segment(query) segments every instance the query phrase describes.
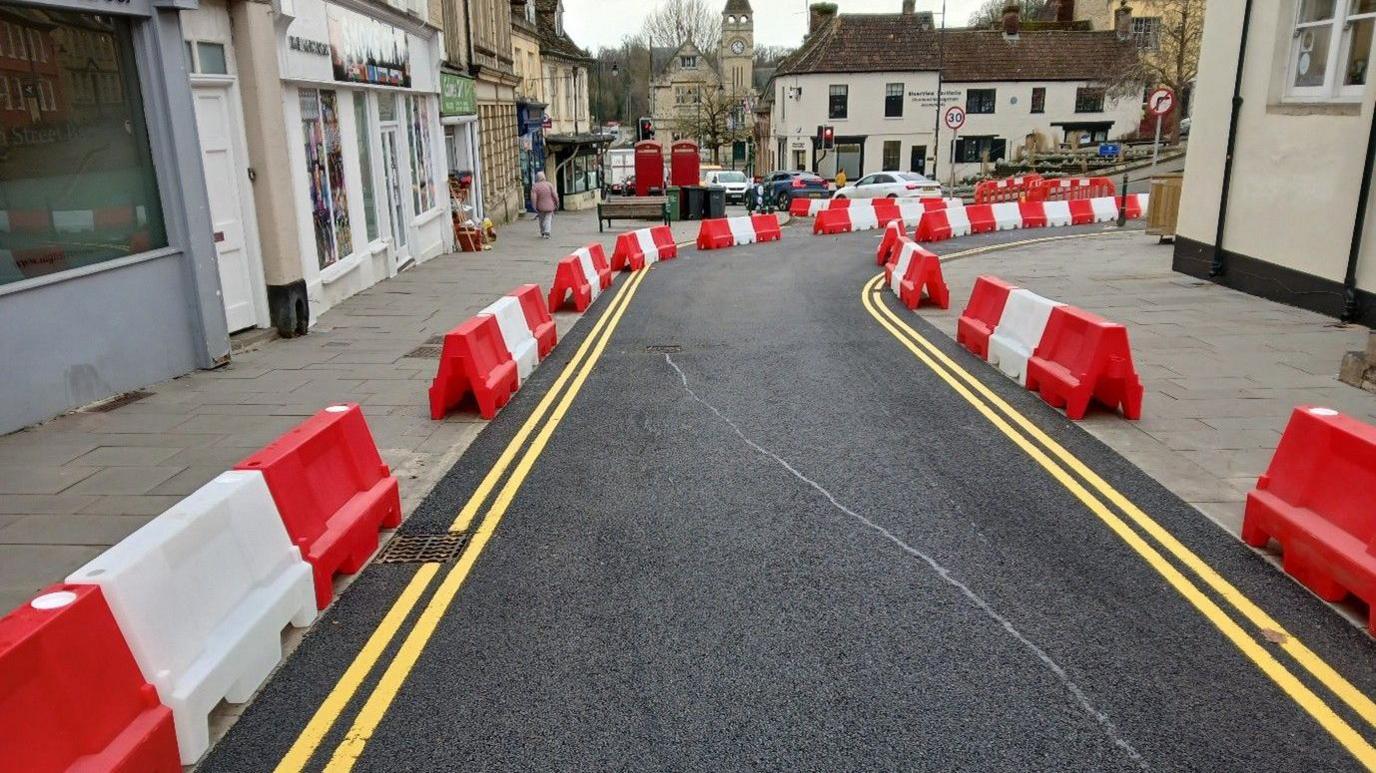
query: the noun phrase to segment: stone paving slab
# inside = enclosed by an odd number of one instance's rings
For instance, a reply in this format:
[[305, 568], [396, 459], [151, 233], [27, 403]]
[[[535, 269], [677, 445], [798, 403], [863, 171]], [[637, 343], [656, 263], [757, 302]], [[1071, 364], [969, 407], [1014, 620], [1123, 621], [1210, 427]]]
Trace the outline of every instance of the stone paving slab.
[[1328, 317], [1254, 297], [1171, 271], [1172, 248], [1139, 231], [1052, 242], [950, 259], [942, 267], [953, 298], [950, 311], [923, 308], [918, 312], [954, 338], [956, 322], [978, 274], [993, 274], [1022, 287], [1128, 325], [1134, 359], [1147, 391], [1141, 421], [1129, 422], [1106, 412], [1091, 412], [1081, 425], [1226, 529], [1240, 531], [1245, 494], [1265, 470], [1293, 406], [1309, 403], [1330, 407], [1376, 424], [1376, 394], [1348, 386], [1336, 380], [1343, 353], [1365, 347], [1369, 331], [1361, 326], [1345, 326]]
[[[411, 268], [352, 297], [321, 315], [307, 337], [270, 341], [233, 356], [230, 364], [147, 387], [150, 396], [106, 412], [75, 412], [0, 438], [0, 612], [14, 607], [51, 582], [55, 582], [307, 416], [334, 402], [360, 402], [383, 456], [402, 482], [403, 509], [408, 514], [486, 425], [476, 414], [458, 413], [438, 423], [429, 419], [426, 394], [437, 360], [407, 355], [520, 284], [537, 283], [547, 293], [557, 260], [595, 240], [611, 252], [617, 232], [651, 224], [626, 222], [599, 236], [594, 211], [556, 215], [553, 239], [541, 240], [534, 220], [504, 226], [492, 251], [444, 255]], [[674, 223], [677, 242], [694, 240], [699, 223]], [[555, 314], [561, 338], [579, 318], [575, 313]]]

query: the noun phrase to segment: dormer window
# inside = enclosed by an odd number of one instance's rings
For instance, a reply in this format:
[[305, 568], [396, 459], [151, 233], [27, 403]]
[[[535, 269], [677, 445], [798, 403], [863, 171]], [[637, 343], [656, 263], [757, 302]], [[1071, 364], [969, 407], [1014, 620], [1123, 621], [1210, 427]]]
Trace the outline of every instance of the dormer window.
[[695, 69], [697, 66], [697, 57], [694, 55], [685, 55], [680, 57], [680, 67], [683, 69]]
[[739, 18], [739, 22], [743, 24], [748, 22], [749, 18], [746, 16], [742, 16], [740, 17]]

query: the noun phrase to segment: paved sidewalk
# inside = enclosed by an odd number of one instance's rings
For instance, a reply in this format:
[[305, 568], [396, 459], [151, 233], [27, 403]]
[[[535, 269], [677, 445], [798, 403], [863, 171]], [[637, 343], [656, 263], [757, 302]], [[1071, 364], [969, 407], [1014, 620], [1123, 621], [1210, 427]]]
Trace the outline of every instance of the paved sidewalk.
[[1171, 271], [1172, 248], [1138, 232], [1044, 243], [951, 259], [942, 265], [953, 298], [950, 311], [921, 309], [919, 313], [952, 336], [976, 275], [993, 274], [1050, 298], [1078, 306], [1128, 326], [1135, 361], [1147, 391], [1141, 421], [1129, 422], [1106, 412], [1091, 412], [1081, 426], [1234, 534], [1240, 531], [1245, 495], [1268, 464], [1293, 407], [1307, 402], [1340, 410], [1366, 422], [1376, 423], [1376, 395], [1338, 382], [1337, 372], [1345, 352], [1365, 347], [1369, 330], [1359, 326], [1342, 326], [1330, 318], [1244, 294]]
[[[617, 231], [644, 225], [625, 221], [599, 237], [594, 211], [556, 215], [554, 239], [540, 240], [534, 220], [504, 225], [491, 252], [442, 255], [362, 292], [323, 314], [309, 335], [291, 340], [272, 340], [251, 351], [235, 354], [230, 364], [148, 387], [149, 396], [106, 412], [76, 412], [0, 438], [0, 612], [16, 607], [45, 585], [58, 580], [287, 429], [330, 403], [359, 401], [383, 455], [400, 479], [404, 511], [408, 514], [486, 425], [473, 413], [457, 413], [440, 422], [429, 420], [426, 394], [437, 358], [411, 354], [518, 284], [535, 282], [548, 292], [556, 262], [577, 247], [599, 239], [610, 253]], [[676, 223], [673, 231], [680, 242], [695, 238], [698, 222]], [[562, 338], [579, 315], [561, 312], [555, 317]]]

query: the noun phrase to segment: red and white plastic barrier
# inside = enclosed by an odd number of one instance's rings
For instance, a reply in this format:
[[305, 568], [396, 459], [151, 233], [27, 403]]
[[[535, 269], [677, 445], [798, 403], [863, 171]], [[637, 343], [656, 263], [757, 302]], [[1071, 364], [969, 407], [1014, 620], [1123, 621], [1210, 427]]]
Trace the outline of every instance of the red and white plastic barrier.
[[813, 225], [813, 233], [830, 235], [876, 229], [885, 227], [892, 222], [902, 222], [898, 208], [877, 208], [870, 206], [859, 206], [824, 210], [818, 213]]
[[519, 286], [507, 295], [515, 298], [521, 307], [527, 327], [538, 346], [538, 355], [541, 360], [549, 355], [557, 342], [557, 332], [556, 327], [542, 299], [539, 286], [533, 283]]
[[963, 205], [954, 205], [943, 208], [935, 208], [925, 212], [916, 229], [916, 240], [923, 242], [933, 242], [968, 235], [972, 233], [970, 220]]
[[782, 234], [776, 214], [760, 214], [747, 216], [707, 219], [702, 221], [696, 243], [698, 250], [709, 250], [781, 239]]
[[478, 312], [477, 316], [490, 316], [496, 320], [505, 346], [512, 359], [517, 363], [518, 386], [526, 381], [533, 372], [539, 360], [538, 345], [525, 320], [525, 316], [517, 299], [510, 296], [504, 296]]
[[652, 263], [677, 257], [677, 246], [669, 226], [663, 225], [623, 233], [618, 235], [611, 261], [611, 271], [618, 271], [628, 268], [632, 270], [640, 270]]
[[[209, 747], [208, 715], [222, 699], [234, 704], [247, 702], [281, 659], [281, 632], [285, 626], [306, 627], [318, 614], [311, 569], [289, 537], [262, 472], [253, 471], [225, 472], [70, 575], [67, 584], [99, 586], [139, 667], [157, 689], [163, 703], [172, 710], [182, 764], [193, 764]], [[291, 482], [295, 486], [308, 489], [317, 483], [313, 475]]]
[[604, 289], [609, 288], [612, 282], [610, 267], [601, 244], [593, 243], [576, 250], [557, 264], [555, 278], [549, 294], [548, 309], [550, 313], [557, 311], [571, 293], [576, 311], [583, 313]]
[[974, 201], [978, 204], [989, 204], [1003, 202], [1016, 202], [1025, 197], [1029, 188], [1042, 180], [1041, 175], [1034, 173], [995, 180], [986, 180], [977, 184], [974, 193]]
[[892, 263], [886, 265], [886, 283], [910, 311], [919, 306], [924, 295], [938, 307], [944, 309], [949, 308], [949, 292], [942, 273], [939, 257], [905, 237], [899, 237], [895, 256]]
[[[993, 230], [1025, 229], [1111, 222], [1117, 219], [1120, 205], [1124, 197], [1103, 197], [1079, 199], [1071, 198], [1040, 201], [1010, 201], [964, 207], [956, 206], [926, 212], [917, 228], [916, 239], [922, 242], [938, 241], [957, 236]], [[1129, 194], [1126, 198], [1128, 219], [1141, 218], [1148, 210], [1148, 196], [1144, 194]]]
[[1115, 410], [1121, 408], [1126, 419], [1139, 419], [1144, 391], [1133, 363], [1126, 328], [1085, 311], [1043, 297], [990, 276], [982, 276], [977, 279], [968, 304], [957, 322], [957, 342], [1033, 391], [1054, 407], [1065, 407], [1068, 419], [1081, 420], [1092, 400]]
[[1306, 405], [1295, 408], [1267, 469], [1247, 497], [1241, 537], [1249, 545], [1262, 549], [1273, 537], [1281, 544], [1284, 570], [1324, 600], [1337, 603], [1353, 594], [1368, 605], [1368, 630], [1376, 634], [1376, 563], [1370, 547], [1376, 539], [1376, 519], [1372, 519], [1372, 492], [1376, 490], [1376, 427], [1328, 408]]
[[468, 394], [472, 394], [483, 418], [489, 420], [507, 403], [518, 387], [517, 367], [506, 348], [497, 321], [490, 317], [473, 317], [446, 333], [437, 372], [429, 389], [430, 418], [440, 420]]

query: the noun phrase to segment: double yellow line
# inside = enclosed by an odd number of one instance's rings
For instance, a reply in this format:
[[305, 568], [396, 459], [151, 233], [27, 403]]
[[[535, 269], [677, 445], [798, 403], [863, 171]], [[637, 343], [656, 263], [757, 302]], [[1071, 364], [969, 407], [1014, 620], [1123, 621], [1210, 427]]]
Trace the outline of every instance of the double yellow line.
[[[460, 557], [432, 595], [323, 769], [332, 773], [350, 772], [375, 732], [542, 451], [594, 368], [648, 271], [639, 271], [623, 284], [609, 306], [550, 389], [512, 439], [452, 523], [450, 531], [466, 531], [481, 508], [487, 503], [485, 516]], [[304, 770], [409, 617], [441, 568], [439, 563], [423, 563], [275, 769], [279, 773], [293, 773]], [[489, 504], [488, 499], [519, 454], [519, 461]]]
[[[1165, 529], [1086, 465], [950, 358], [892, 311], [880, 296], [882, 273], [863, 287], [861, 302], [878, 323], [1091, 511], [1177, 591], [1280, 688], [1369, 770], [1376, 770], [1376, 748], [1271, 653], [1262, 640], [1278, 642], [1281, 650], [1370, 726], [1376, 727], [1376, 704]], [[1199, 586], [1201, 582], [1256, 630], [1249, 633]], [[1162, 549], [1193, 575], [1193, 579], [1165, 557]]]

